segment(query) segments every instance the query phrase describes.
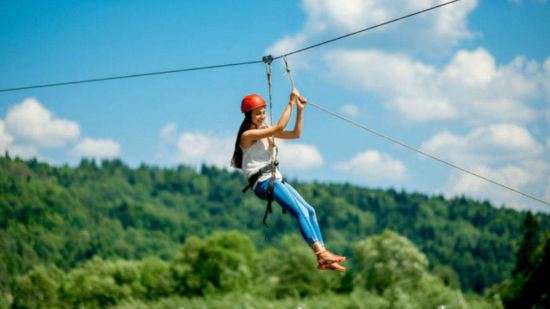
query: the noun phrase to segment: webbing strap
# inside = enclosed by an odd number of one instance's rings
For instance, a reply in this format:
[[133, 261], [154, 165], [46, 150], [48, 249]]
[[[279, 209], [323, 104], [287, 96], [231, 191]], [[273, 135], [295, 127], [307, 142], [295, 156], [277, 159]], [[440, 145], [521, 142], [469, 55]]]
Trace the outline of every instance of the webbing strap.
[[[266, 222], [267, 217], [268, 213], [272, 213], [272, 202], [274, 198], [274, 182], [276, 175], [276, 155], [275, 149], [276, 147], [274, 137], [270, 138], [270, 146], [271, 162], [272, 172], [270, 180], [267, 191], [267, 205], [263, 220], [264, 227], [269, 228]], [[270, 55], [263, 58], [266, 66], [266, 71], [268, 83], [269, 93], [269, 97], [270, 119], [271, 124], [273, 127], [273, 121], [272, 98], [272, 86], [271, 82], [272, 68], [271, 64], [274, 59]]]
[[268, 185], [267, 192], [267, 205], [263, 220], [264, 227], [269, 230], [269, 227], [266, 222], [267, 217], [268, 213], [272, 213], [272, 202], [274, 198], [274, 180], [272, 176]]

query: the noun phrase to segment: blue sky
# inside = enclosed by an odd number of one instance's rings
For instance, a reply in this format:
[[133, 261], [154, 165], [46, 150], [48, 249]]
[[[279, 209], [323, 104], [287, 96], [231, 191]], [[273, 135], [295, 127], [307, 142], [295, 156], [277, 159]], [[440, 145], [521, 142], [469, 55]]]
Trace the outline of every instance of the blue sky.
[[[455, 4], [325, 46], [288, 57], [297, 88], [309, 100], [406, 143], [488, 177], [548, 201], [550, 196], [550, 8], [547, 0], [486, 1], [463, 0]], [[444, 2], [432, 0], [373, 1], [302, 0], [295, 1], [0, 1], [0, 88], [4, 88], [254, 60], [268, 53], [278, 55]], [[161, 166], [212, 164], [228, 167], [235, 135], [242, 118], [239, 109], [240, 99], [250, 93], [268, 96], [264, 64], [245, 66], [85, 84], [0, 93], [0, 150], [26, 158], [35, 157], [51, 163], [77, 165], [81, 157], [110, 158], [119, 157], [133, 167], [143, 163]], [[393, 188], [451, 197], [460, 194], [510, 207], [549, 211], [549, 207], [459, 172], [350, 125], [308, 105], [301, 140], [280, 142], [280, 159], [284, 176], [302, 181], [347, 182], [373, 188]], [[287, 101], [290, 87], [281, 62], [273, 63], [274, 116], [278, 118]]]

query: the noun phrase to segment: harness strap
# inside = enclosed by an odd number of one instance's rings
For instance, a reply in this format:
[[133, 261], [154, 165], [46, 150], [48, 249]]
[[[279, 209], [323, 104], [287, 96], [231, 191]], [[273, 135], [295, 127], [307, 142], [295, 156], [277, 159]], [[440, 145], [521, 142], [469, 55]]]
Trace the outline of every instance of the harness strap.
[[[257, 172], [251, 176], [248, 180], [248, 185], [241, 191], [244, 193], [249, 189], [253, 187], [261, 176], [261, 175], [266, 174], [271, 172], [270, 182], [269, 183], [266, 192], [267, 205], [263, 220], [263, 223], [266, 228], [270, 228], [269, 227], [266, 222], [267, 217], [268, 213], [272, 213], [272, 203], [274, 199], [274, 184], [276, 172], [276, 168], [278, 165], [278, 163], [274, 163], [275, 168], [271, 167], [274, 165], [270, 164], [263, 167]], [[282, 208], [282, 213], [286, 215], [286, 209]]]
[[265, 165], [265, 166], [259, 169], [258, 172], [257, 172], [248, 178], [248, 185], [241, 191], [244, 193], [250, 188], [252, 188], [256, 183], [260, 177], [262, 175], [271, 172], [271, 165]]
[[267, 192], [267, 205], [263, 220], [264, 227], [268, 229], [269, 227], [266, 222], [267, 217], [268, 213], [272, 213], [272, 202], [274, 198], [274, 177], [272, 176], [268, 185]]

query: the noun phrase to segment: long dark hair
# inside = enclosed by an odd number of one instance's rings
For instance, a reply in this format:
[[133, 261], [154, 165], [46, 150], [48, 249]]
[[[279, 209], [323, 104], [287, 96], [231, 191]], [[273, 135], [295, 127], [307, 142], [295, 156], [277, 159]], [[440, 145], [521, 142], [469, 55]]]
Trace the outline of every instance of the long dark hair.
[[233, 167], [241, 169], [242, 167], [243, 152], [240, 146], [241, 135], [253, 125], [252, 118], [252, 111], [249, 111], [245, 113], [245, 118], [241, 124], [238, 133], [235, 143], [235, 146], [233, 155], [232, 160], [231, 162]]

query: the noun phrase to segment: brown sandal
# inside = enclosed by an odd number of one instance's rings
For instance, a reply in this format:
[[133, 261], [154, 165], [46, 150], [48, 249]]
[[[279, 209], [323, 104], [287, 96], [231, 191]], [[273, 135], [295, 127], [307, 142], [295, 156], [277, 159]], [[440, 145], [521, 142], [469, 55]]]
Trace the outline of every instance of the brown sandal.
[[[317, 258], [319, 264], [329, 264], [342, 262], [346, 260], [346, 257], [344, 256], [339, 256], [334, 254], [327, 250], [323, 250], [316, 252]], [[322, 255], [323, 253], [327, 253], [331, 256], [329, 258], [325, 258], [321, 257], [321, 253]]]
[[345, 272], [346, 269], [337, 263], [335, 262], [333, 263], [323, 264], [319, 263], [317, 267], [318, 269], [323, 270], [327, 270], [336, 271]]

